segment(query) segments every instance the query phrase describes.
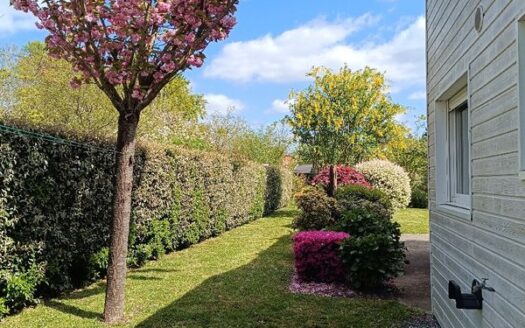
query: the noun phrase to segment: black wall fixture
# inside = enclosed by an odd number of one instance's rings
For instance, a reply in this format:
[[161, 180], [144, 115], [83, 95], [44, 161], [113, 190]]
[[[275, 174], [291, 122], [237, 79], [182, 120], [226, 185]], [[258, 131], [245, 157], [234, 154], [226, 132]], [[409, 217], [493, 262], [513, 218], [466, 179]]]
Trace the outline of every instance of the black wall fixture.
[[489, 279], [483, 279], [481, 284], [476, 278], [472, 283], [471, 292], [470, 294], [462, 293], [459, 285], [455, 281], [451, 280], [449, 281], [448, 292], [449, 299], [452, 299], [456, 301], [456, 308], [461, 309], [479, 309], [479, 310], [483, 308], [483, 298], [482, 291], [485, 290], [492, 292], [496, 292], [494, 289], [486, 286], [486, 281]]

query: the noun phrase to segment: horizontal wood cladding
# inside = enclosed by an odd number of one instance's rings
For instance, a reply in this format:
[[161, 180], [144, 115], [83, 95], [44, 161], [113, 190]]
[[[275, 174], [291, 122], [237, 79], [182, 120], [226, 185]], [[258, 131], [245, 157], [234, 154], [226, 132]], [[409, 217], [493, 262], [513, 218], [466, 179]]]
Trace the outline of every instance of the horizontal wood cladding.
[[[432, 302], [433, 312], [443, 328], [504, 327], [525, 328], [525, 228], [525, 182], [518, 177], [519, 168], [520, 116], [518, 78], [517, 20], [525, 14], [525, 0], [427, 0], [427, 101], [429, 149], [429, 186], [432, 274]], [[436, 129], [440, 126], [436, 122], [436, 110], [442, 109], [436, 102], [457, 80], [468, 71], [469, 105], [471, 113], [471, 142], [472, 220], [444, 208], [436, 202], [436, 181], [446, 177], [436, 176], [436, 148], [443, 146], [436, 143]], [[480, 279], [488, 276], [490, 285], [496, 289], [496, 293], [484, 293], [484, 307], [482, 311], [470, 311], [458, 310], [447, 296], [448, 280], [455, 279], [467, 291], [473, 278]], [[482, 32], [477, 32], [474, 27], [474, 13], [479, 6], [483, 6], [485, 14]]]

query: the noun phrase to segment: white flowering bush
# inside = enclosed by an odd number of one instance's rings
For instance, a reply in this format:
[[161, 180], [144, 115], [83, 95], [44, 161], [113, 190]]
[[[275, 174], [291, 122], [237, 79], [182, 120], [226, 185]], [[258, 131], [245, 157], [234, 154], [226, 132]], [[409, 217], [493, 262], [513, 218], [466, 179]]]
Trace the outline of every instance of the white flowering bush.
[[363, 162], [357, 165], [356, 169], [364, 175], [367, 180], [376, 188], [384, 192], [392, 203], [394, 209], [399, 209], [406, 208], [410, 202], [411, 196], [410, 178], [406, 171], [401, 167], [389, 161], [383, 160], [371, 160], [373, 161]]

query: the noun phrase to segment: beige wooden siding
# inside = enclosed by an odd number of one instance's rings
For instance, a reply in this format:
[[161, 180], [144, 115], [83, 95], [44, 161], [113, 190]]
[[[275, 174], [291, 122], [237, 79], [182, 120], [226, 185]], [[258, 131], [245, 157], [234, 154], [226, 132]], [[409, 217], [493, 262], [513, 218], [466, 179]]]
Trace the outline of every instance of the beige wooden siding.
[[[443, 328], [477, 327], [506, 327], [525, 328], [525, 183], [519, 179], [519, 108], [517, 34], [517, 22], [525, 13], [525, 0], [427, 0], [427, 74], [429, 149], [429, 190], [431, 218], [432, 300], [433, 311]], [[469, 93], [469, 105], [471, 113], [471, 140], [472, 220], [442, 209], [436, 201], [436, 180], [445, 178], [436, 176], [436, 133], [435, 108], [436, 100], [454, 84], [464, 73], [468, 73]], [[496, 293], [485, 292], [484, 310], [458, 310], [447, 295], [448, 280], [456, 280], [465, 292], [470, 289], [470, 282], [474, 279], [489, 278], [489, 284], [496, 289]], [[478, 6], [483, 6], [485, 14], [483, 29], [479, 34], [474, 27], [474, 14]]]

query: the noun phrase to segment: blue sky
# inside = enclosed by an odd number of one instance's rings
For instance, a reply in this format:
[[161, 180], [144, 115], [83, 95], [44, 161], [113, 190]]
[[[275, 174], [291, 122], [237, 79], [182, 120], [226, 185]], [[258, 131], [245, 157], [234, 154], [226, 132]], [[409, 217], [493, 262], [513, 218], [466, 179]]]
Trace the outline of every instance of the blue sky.
[[[347, 64], [355, 70], [367, 65], [385, 72], [390, 85], [393, 100], [407, 107], [410, 111], [399, 120], [411, 125], [417, 116], [425, 113], [425, 51], [424, 0], [417, 0], [240, 0], [237, 16], [238, 24], [227, 41], [211, 45], [207, 50], [207, 61], [202, 68], [185, 73], [195, 92], [206, 95], [209, 112], [224, 112], [233, 106], [237, 114], [245, 118], [255, 127], [280, 120], [288, 111], [283, 103], [291, 91], [305, 88], [310, 82], [305, 75], [311, 67], [322, 65], [335, 69]], [[22, 46], [30, 40], [43, 40], [45, 33], [36, 30], [31, 17], [12, 11], [4, 0], [0, 6], [0, 47], [15, 45]]]

